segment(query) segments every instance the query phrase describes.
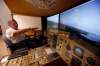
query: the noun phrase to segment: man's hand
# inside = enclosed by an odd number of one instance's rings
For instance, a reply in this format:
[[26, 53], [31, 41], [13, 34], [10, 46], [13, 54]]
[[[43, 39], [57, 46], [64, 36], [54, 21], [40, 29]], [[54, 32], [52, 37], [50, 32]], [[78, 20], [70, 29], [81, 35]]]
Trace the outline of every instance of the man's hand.
[[38, 28], [29, 28], [28, 30], [36, 31]]

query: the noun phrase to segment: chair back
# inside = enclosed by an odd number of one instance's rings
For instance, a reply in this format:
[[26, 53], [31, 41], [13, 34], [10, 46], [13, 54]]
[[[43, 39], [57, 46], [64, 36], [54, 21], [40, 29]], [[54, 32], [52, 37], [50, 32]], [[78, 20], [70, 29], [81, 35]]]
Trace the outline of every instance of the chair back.
[[10, 40], [5, 36], [3, 36], [3, 39], [7, 46], [8, 47], [12, 45], [14, 43], [10, 42], [12, 41]]

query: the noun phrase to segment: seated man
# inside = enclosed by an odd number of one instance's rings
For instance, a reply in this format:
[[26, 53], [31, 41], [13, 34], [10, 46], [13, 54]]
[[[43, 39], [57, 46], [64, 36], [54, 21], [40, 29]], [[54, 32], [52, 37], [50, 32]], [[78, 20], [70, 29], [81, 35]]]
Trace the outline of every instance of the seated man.
[[[9, 27], [6, 31], [5, 36], [11, 43], [12, 44], [7, 44], [9, 48], [13, 51], [17, 49], [18, 48], [25, 46], [27, 44], [27, 40], [25, 38], [24, 32], [28, 31], [29, 30], [33, 30], [34, 31], [38, 28], [32, 28], [22, 29], [18, 29], [18, 25], [16, 21], [13, 19], [9, 21], [8, 20], [8, 25]], [[26, 44], [25, 45], [25, 43], [26, 43]]]

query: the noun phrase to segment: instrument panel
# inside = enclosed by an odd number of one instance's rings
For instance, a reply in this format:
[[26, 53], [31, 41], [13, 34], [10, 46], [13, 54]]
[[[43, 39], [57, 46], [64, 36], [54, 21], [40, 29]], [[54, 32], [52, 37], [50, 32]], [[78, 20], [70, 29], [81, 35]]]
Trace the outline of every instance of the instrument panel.
[[[92, 47], [91, 46], [90, 44], [89, 46], [87, 45], [84, 46], [83, 44], [85, 43], [82, 44], [82, 41], [81, 44], [76, 42], [76, 41], [69, 39], [69, 37], [64, 37], [67, 35], [69, 36], [69, 34], [64, 32], [63, 30], [62, 33], [58, 34], [58, 43], [56, 47], [56, 50], [58, 53], [66, 63], [70, 66], [100, 66], [100, 58], [97, 56], [96, 51], [98, 51], [94, 49], [96, 47]], [[92, 50], [90, 49], [89, 48], [90, 46], [92, 48]], [[93, 49], [94, 51], [92, 51]]]

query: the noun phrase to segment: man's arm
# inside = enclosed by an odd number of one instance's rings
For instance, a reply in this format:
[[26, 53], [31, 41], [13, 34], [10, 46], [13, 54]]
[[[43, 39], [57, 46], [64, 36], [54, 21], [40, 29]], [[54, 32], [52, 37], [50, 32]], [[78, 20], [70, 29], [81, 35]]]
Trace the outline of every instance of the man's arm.
[[24, 33], [30, 30], [35, 31], [37, 31], [35, 30], [39, 28], [27, 28], [25, 29], [20, 29], [13, 33], [13, 35], [14, 37], [19, 35], [20, 34]]

